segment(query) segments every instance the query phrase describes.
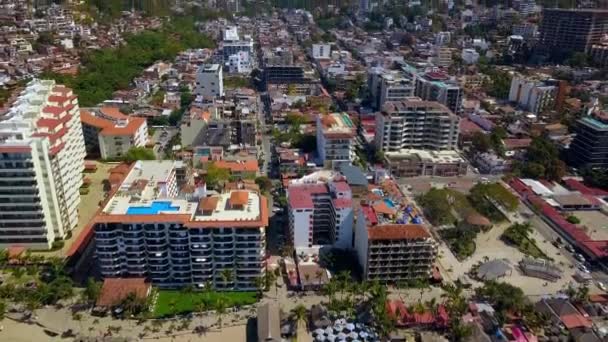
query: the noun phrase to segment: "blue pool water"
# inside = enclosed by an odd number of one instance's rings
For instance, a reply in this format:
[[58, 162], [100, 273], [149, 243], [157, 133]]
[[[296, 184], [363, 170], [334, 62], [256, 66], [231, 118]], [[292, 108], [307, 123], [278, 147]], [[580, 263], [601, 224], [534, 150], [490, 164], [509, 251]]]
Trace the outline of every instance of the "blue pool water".
[[139, 206], [135, 207], [128, 207], [126, 214], [129, 215], [144, 215], [157, 214], [161, 211], [178, 211], [180, 207], [171, 206], [171, 202], [165, 201], [156, 201], [152, 202], [151, 206], [147, 207], [143, 207]]
[[384, 199], [384, 201], [389, 208], [394, 208], [395, 206], [393, 202], [391, 201], [393, 200], [388, 199]]

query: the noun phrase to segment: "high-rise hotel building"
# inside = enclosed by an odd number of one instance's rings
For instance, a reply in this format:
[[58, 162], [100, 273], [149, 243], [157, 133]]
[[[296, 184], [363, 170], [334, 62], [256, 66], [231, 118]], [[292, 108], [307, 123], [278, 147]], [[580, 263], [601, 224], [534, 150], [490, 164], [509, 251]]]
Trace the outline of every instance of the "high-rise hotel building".
[[221, 290], [256, 290], [255, 279], [264, 275], [266, 259], [265, 230], [268, 224], [268, 206], [266, 198], [253, 191], [238, 188], [223, 193], [207, 196], [205, 189], [201, 187], [192, 192], [185, 193], [178, 191], [176, 177], [176, 161], [138, 161], [133, 166], [114, 195], [93, 221], [97, 259], [103, 277], [142, 276], [148, 277], [156, 286], [167, 288], [177, 288], [191, 285], [200, 288], [208, 286]]
[[53, 241], [64, 238], [78, 223], [78, 206], [80, 202], [79, 188], [82, 184], [82, 172], [84, 168], [85, 147], [79, 112], [78, 99], [72, 90], [49, 80], [33, 80], [25, 87], [8, 110], [0, 114], [0, 248], [15, 245], [45, 249], [51, 247]]

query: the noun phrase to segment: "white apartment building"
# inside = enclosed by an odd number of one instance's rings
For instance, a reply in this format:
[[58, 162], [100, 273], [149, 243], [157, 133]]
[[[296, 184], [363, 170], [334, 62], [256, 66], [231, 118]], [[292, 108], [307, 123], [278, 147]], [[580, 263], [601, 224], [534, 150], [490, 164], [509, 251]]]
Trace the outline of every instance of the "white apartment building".
[[312, 56], [315, 60], [322, 59], [330, 59], [331, 55], [331, 45], [329, 44], [313, 44], [312, 47]]
[[402, 149], [447, 150], [456, 149], [459, 131], [459, 117], [453, 114], [446, 106], [434, 101], [424, 101], [417, 97], [413, 97], [403, 101], [389, 102], [385, 104], [382, 111], [376, 114], [376, 125], [375, 144], [378, 149], [386, 152], [391, 151], [398, 151]]
[[349, 116], [345, 113], [333, 113], [325, 115], [319, 115], [317, 118], [317, 151], [322, 164], [337, 170], [341, 164], [349, 164], [354, 160], [355, 154], [355, 127]]
[[252, 70], [252, 63], [251, 58], [249, 53], [245, 51], [241, 51], [229, 56], [228, 62], [226, 64], [229, 73], [250, 73]]
[[464, 62], [465, 63], [470, 65], [471, 64], [476, 64], [478, 61], [480, 56], [478, 52], [474, 49], [463, 49], [462, 52], [461, 57]]
[[248, 60], [249, 64], [249, 70], [253, 69], [254, 42], [251, 36], [245, 35], [242, 40], [238, 32], [238, 27], [232, 26], [224, 30], [223, 36], [222, 47], [222, 51], [223, 63], [225, 64], [229, 63], [232, 56], [236, 55], [242, 52], [247, 54], [249, 56]]
[[408, 77], [403, 73], [398, 71], [389, 71], [381, 68], [372, 70], [368, 81], [370, 85], [370, 90], [375, 103], [376, 108], [380, 109], [387, 101], [394, 101], [403, 100], [414, 95], [415, 87], [415, 83], [413, 79]]
[[512, 80], [509, 95], [509, 101], [517, 103], [517, 105], [523, 109], [535, 114], [539, 114], [545, 111], [553, 108], [558, 89], [556, 81], [549, 79], [541, 80], [537, 78], [526, 78], [522, 76], [515, 76]]
[[215, 98], [224, 96], [222, 66], [218, 64], [209, 64], [200, 66], [197, 72], [195, 89], [194, 90], [194, 94], [206, 98]]
[[147, 143], [149, 138], [148, 133], [147, 123], [145, 118], [128, 116], [121, 113], [118, 108], [110, 107], [103, 107], [96, 110], [81, 110], [80, 113], [87, 153], [94, 156], [99, 156], [103, 159], [110, 159], [119, 158], [125, 154], [130, 148], [137, 147], [144, 147]]
[[[348, 184], [344, 181], [333, 181], [326, 182], [317, 179], [314, 184], [301, 181], [290, 185], [287, 191], [289, 215], [289, 227], [293, 245], [296, 251], [308, 250], [322, 246], [331, 246], [343, 249], [352, 249], [354, 214], [352, 200], [352, 192]], [[304, 177], [310, 179], [315, 174]]]
[[70, 89], [49, 80], [35, 80], [30, 82], [5, 114], [0, 117], [0, 249], [14, 244], [43, 249], [50, 248], [54, 240], [64, 238], [78, 223], [78, 206], [80, 202], [79, 188], [82, 184], [82, 172], [84, 168], [85, 147], [79, 113], [77, 96]]
[[[176, 288], [191, 286], [199, 288], [212, 287], [218, 290], [256, 290], [255, 280], [264, 275], [266, 258], [265, 231], [268, 224], [268, 206], [266, 198], [253, 191], [240, 189], [208, 196], [203, 186], [192, 193], [179, 193], [176, 184], [176, 161], [138, 161], [134, 165], [114, 195], [94, 220], [96, 254], [103, 277], [146, 276], [157, 286], [164, 288]], [[224, 273], [231, 273], [229, 278], [224, 277]]]

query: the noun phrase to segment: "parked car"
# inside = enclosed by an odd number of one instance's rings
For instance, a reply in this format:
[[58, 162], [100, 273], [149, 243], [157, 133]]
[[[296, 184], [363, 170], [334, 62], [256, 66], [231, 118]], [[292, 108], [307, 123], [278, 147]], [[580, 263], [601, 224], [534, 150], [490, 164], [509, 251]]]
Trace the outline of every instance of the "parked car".
[[583, 264], [579, 264], [578, 267], [581, 272], [589, 274], [590, 272], [588, 268], [584, 265]]
[[602, 282], [598, 281], [597, 284], [598, 288], [606, 293], [607, 289], [606, 285]]
[[574, 255], [575, 258], [582, 263], [584, 263], [586, 260], [582, 254], [578, 253]]
[[575, 252], [573, 247], [569, 244], [567, 244], [566, 243], [565, 248], [568, 252], [573, 253]]

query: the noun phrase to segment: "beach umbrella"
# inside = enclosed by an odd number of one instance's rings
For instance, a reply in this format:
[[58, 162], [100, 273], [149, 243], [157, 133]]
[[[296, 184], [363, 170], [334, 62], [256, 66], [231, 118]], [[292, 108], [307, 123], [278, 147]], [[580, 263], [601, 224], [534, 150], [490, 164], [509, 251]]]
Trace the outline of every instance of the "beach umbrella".
[[325, 341], [326, 339], [324, 335], [317, 335], [316, 337], [316, 341]]
[[355, 325], [351, 323], [349, 323], [345, 325], [345, 329], [349, 331], [354, 331], [355, 329]]
[[336, 336], [333, 334], [329, 334], [326, 336], [326, 340], [332, 342], [334, 342], [336, 340]]
[[322, 335], [324, 334], [324, 330], [320, 328], [317, 329], [313, 332], [317, 335]]
[[361, 330], [364, 329], [364, 325], [360, 323], [355, 323], [355, 326], [357, 330]]
[[337, 333], [341, 332], [344, 328], [344, 326], [340, 324], [335, 324], [333, 327], [334, 331]]
[[359, 334], [359, 336], [363, 339], [367, 338], [370, 335], [367, 332], [363, 331], [362, 330]]
[[357, 339], [359, 336], [359, 334], [353, 331], [353, 333], [352, 331], [349, 335], [348, 333], [348, 337], [350, 337], [352, 339]]
[[337, 339], [340, 340], [346, 340], [347, 336], [347, 335], [341, 332], [337, 335]]
[[333, 334], [333, 329], [331, 327], [327, 327], [324, 331], [325, 336], [326, 335]]

